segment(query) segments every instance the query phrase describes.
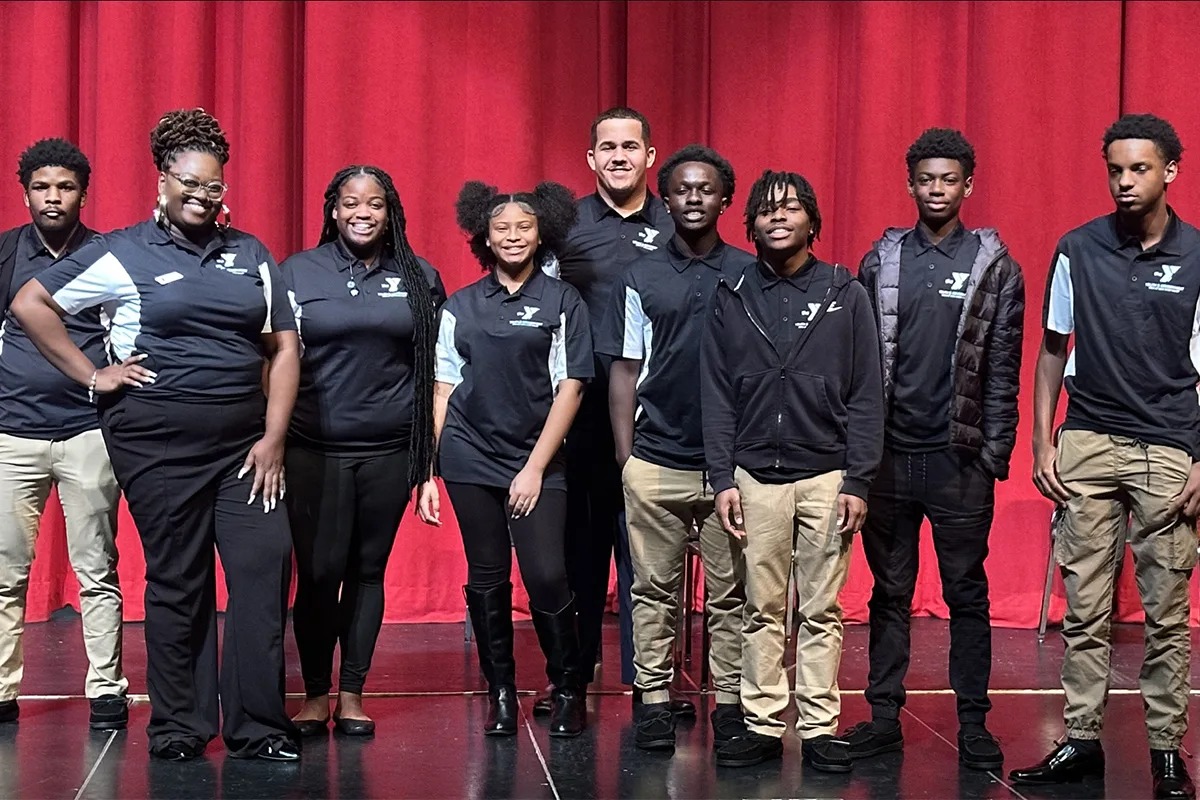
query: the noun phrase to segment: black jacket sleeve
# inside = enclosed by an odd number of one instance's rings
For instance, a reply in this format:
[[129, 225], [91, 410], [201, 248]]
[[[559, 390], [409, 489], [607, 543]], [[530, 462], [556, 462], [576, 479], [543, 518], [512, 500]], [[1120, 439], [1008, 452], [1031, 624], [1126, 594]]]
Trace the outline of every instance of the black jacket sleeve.
[[995, 478], [1003, 480], [1008, 478], [1011, 454], [1014, 448], [1019, 414], [1018, 404], [1022, 351], [1025, 304], [1025, 284], [1019, 264], [1008, 256], [1004, 256], [995, 317], [989, 333], [987, 352], [987, 370], [983, 384], [983, 422], [984, 446], [981, 456], [984, 464]]
[[851, 282], [845, 290], [847, 305], [853, 309], [854, 319], [853, 351], [851, 355], [853, 371], [847, 403], [847, 439], [845, 465], [845, 476], [842, 492], [865, 499], [882, 457], [884, 429], [884, 408], [878, 334], [875, 318], [866, 290], [859, 283]]
[[876, 291], [878, 270], [880, 265], [880, 259], [877, 251], [873, 246], [863, 257], [860, 262], [857, 273], [857, 279], [866, 291], [876, 319], [878, 318], [878, 300]]
[[719, 285], [711, 305], [701, 344], [701, 406], [704, 435], [704, 446], [710, 484], [715, 494], [736, 487], [734, 477], [734, 454], [737, 418], [732, 382], [724, 347], [724, 316], [726, 303], [723, 297], [723, 288]]
[[12, 289], [12, 280], [15, 268], [18, 245], [21, 228], [18, 227], [0, 234], [0, 305], [0, 319], [6, 314]]

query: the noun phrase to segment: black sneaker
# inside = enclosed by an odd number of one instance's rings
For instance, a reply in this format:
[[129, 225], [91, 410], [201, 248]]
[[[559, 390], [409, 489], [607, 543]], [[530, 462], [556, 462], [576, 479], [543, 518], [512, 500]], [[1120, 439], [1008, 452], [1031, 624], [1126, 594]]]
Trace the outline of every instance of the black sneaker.
[[888, 752], [902, 750], [904, 745], [902, 730], [897, 723], [893, 729], [883, 729], [870, 720], [859, 723], [841, 734], [838, 738], [846, 743], [850, 758], [854, 760], [864, 759]]
[[849, 754], [847, 743], [830, 735], [825, 735], [806, 740], [802, 744], [802, 753], [803, 761], [814, 769], [822, 772], [839, 773], [845, 773], [850, 771], [852, 767], [852, 760]]
[[125, 696], [109, 695], [101, 696], [90, 700], [90, 712], [89, 727], [94, 730], [117, 730], [124, 729], [128, 722], [128, 704]]
[[191, 740], [170, 742], [150, 749], [150, 754], [157, 758], [170, 761], [187, 761], [200, 757], [205, 752], [205, 745]]
[[734, 739], [746, 736], [748, 732], [745, 724], [743, 712], [739, 703], [732, 704], [716, 704], [715, 708], [710, 715], [713, 732], [713, 749], [719, 749]]
[[961, 727], [958, 736], [959, 758], [961, 764], [969, 768], [984, 771], [1000, 769], [1003, 764], [1003, 753], [995, 737], [983, 725], [970, 725]]
[[783, 750], [781, 738], [767, 736], [749, 731], [745, 736], [733, 739], [717, 751], [715, 761], [718, 766], [735, 767], [753, 766], [769, 760], [781, 758]]
[[635, 744], [640, 750], [662, 750], [673, 751], [675, 747], [675, 719], [668, 702], [642, 705], [637, 722]]
[[16, 699], [0, 702], [0, 723], [7, 723], [16, 722], [19, 717], [19, 705]]

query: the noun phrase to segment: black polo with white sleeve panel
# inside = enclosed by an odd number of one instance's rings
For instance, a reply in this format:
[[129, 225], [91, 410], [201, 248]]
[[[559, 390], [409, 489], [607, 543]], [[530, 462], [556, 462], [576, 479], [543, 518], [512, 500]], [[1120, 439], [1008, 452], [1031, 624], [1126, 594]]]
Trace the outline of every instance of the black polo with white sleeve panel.
[[[293, 255], [280, 265], [303, 346], [299, 390], [288, 436], [300, 446], [323, 453], [366, 456], [393, 453], [409, 447], [413, 404], [414, 320], [400, 266], [392, 257], [381, 257], [368, 267], [337, 240]], [[438, 273], [425, 259], [416, 259], [438, 306], [446, 299], [445, 291]]]
[[578, 201], [578, 218], [558, 259], [556, 275], [578, 290], [588, 309], [593, 337], [598, 339], [613, 289], [623, 271], [636, 259], [664, 248], [674, 234], [675, 225], [663, 201], [648, 191], [642, 209], [624, 218], [595, 192]]
[[1118, 230], [1116, 213], [1096, 219], [1067, 233], [1058, 244], [1051, 264], [1044, 305], [1044, 329], [1075, 336], [1066, 369], [1066, 386], [1069, 398], [1064, 428], [1134, 438], [1148, 444], [1176, 447], [1200, 460], [1200, 312], [1200, 230], [1180, 220], [1171, 209], [1169, 222], [1160, 243], [1143, 251], [1138, 237]]
[[[64, 440], [100, 427], [95, 407], [89, 403], [87, 390], [69, 378], [47, 361], [25, 334], [19, 322], [10, 312], [0, 322], [0, 433], [37, 440]], [[29, 280], [49, 269], [58, 260], [48, 249], [31, 222], [19, 231], [13, 276], [5, 308], [9, 307], [18, 290]], [[98, 369], [108, 365], [106, 345], [107, 330], [99, 308], [91, 308], [64, 319], [70, 338]], [[80, 224], [68, 243], [63, 255], [73, 253], [96, 234]]]
[[919, 223], [905, 238], [901, 247], [898, 301], [898, 344], [896, 357], [893, 396], [886, 429], [888, 442], [896, 450], [903, 452], [930, 452], [949, 446], [949, 410], [953, 389], [951, 363], [956, 345], [966, 288], [980, 244], [979, 237], [960, 224], [937, 244], [932, 244]]
[[[567, 378], [588, 382], [594, 375], [594, 358], [586, 308], [576, 289], [536, 269], [521, 288], [510, 295], [492, 273], [453, 294], [442, 307], [437, 346], [437, 382], [453, 385], [439, 445], [439, 475], [447, 481], [507, 488], [524, 465], [537, 442], [561, 382]], [[565, 489], [564, 456], [560, 448], [543, 474], [543, 488]]]
[[142, 365], [158, 375], [154, 384], [126, 389], [140, 395], [196, 401], [238, 398], [262, 392], [262, 333], [296, 330], [283, 279], [267, 248], [254, 236], [231, 228], [218, 230], [204, 249], [177, 239], [151, 219], [95, 238], [36, 278], [68, 315], [97, 306], [111, 319], [110, 356], [117, 363], [136, 353], [148, 354]]
[[755, 256], [719, 241], [709, 253], [699, 258], [684, 255], [672, 235], [664, 246], [632, 263], [617, 281], [596, 347], [597, 353], [643, 362], [637, 381], [633, 453], [639, 459], [671, 469], [696, 471], [705, 469], [700, 393], [700, 345], [714, 289], [723, 274], [735, 282], [745, 269], [755, 263]]

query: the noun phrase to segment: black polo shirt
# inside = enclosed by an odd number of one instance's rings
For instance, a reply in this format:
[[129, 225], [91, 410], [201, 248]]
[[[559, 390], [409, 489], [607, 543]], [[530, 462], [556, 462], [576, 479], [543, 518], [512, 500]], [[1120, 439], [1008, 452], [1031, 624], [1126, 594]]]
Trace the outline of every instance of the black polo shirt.
[[[454, 386], [439, 444], [439, 472], [446, 481], [507, 488], [524, 465], [537, 442], [561, 382], [567, 378], [588, 381], [594, 374], [592, 345], [585, 307], [575, 288], [536, 269], [522, 287], [511, 296], [492, 274], [454, 293], [442, 307], [437, 348], [437, 381]], [[564, 456], [560, 449], [543, 474], [543, 488], [565, 489]]]
[[[67, 439], [98, 427], [96, 408], [89, 403], [86, 389], [67, 377], [45, 359], [25, 334], [17, 319], [8, 313], [0, 323], [0, 432], [19, 437], [42, 440], [58, 440]], [[33, 224], [29, 222], [19, 232], [13, 277], [5, 308], [9, 307], [18, 290], [29, 280], [40, 275], [58, 260], [44, 245]], [[68, 317], [64, 321], [71, 339], [98, 368], [108, 365], [105, 342], [108, 332], [97, 307]], [[95, 234], [80, 223], [63, 253], [74, 252]]]
[[[393, 258], [381, 258], [368, 268], [337, 240], [291, 256], [280, 265], [303, 346], [299, 390], [288, 434], [294, 442], [318, 452], [359, 455], [376, 455], [404, 450], [409, 445], [413, 405], [414, 319], [399, 264]], [[445, 301], [445, 291], [438, 272], [423, 259], [417, 258], [437, 305]]]
[[1200, 231], [1179, 219], [1173, 212], [1161, 242], [1143, 252], [1138, 237], [1119, 232], [1115, 213], [1096, 219], [1066, 234], [1060, 241], [1051, 264], [1044, 305], [1044, 328], [1062, 334], [1074, 334], [1074, 345], [1065, 371], [1069, 399], [1064, 427], [1139, 439], [1145, 443], [1177, 447], [1200, 461], [1200, 400], [1197, 393], [1200, 368]]
[[562, 252], [558, 255], [557, 276], [578, 290], [588, 309], [593, 337], [599, 336], [614, 286], [625, 269], [636, 259], [664, 248], [674, 233], [674, 222], [661, 199], [648, 192], [642, 209], [626, 217], [622, 216], [596, 193], [583, 197], [578, 204], [578, 219]]
[[601, 354], [643, 362], [637, 383], [633, 455], [651, 463], [677, 470], [704, 470], [705, 464], [702, 421], [698, 399], [700, 390], [700, 344], [712, 295], [722, 274], [734, 280], [755, 261], [755, 256], [720, 242], [702, 259], [684, 255], [672, 235], [664, 247], [635, 261], [621, 276], [612, 295], [596, 349]]
[[951, 368], [968, 280], [980, 246], [979, 237], [960, 224], [937, 245], [930, 243], [919, 223], [905, 238], [901, 247], [898, 302], [898, 344], [896, 357], [893, 400], [888, 420], [887, 435], [890, 446], [902, 452], [928, 452], [949, 446], [949, 410], [953, 387]]
[[755, 269], [750, 272], [761, 286], [765, 307], [753, 310], [762, 317], [767, 333], [780, 355], [786, 358], [821, 306], [831, 285], [832, 271], [813, 269], [819, 262], [812, 254], [801, 268], [788, 277], [780, 277], [771, 267], [760, 261]]
[[95, 238], [36, 278], [68, 315], [98, 306], [111, 320], [110, 355], [117, 363], [138, 352], [149, 355], [141, 364], [158, 375], [155, 384], [128, 389], [145, 396], [182, 397], [194, 401], [243, 397], [262, 391], [262, 333], [295, 330], [295, 322], [279, 270], [266, 247], [255, 237], [234, 229], [219, 230], [203, 250], [177, 239], [151, 220]]

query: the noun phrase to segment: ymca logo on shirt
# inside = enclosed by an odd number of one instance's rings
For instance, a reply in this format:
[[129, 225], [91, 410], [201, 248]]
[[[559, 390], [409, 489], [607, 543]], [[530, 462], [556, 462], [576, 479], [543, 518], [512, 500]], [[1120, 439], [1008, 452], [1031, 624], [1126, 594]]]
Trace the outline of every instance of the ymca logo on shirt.
[[637, 234], [639, 240], [635, 240], [632, 242], [635, 246], [648, 251], [653, 251], [658, 249], [657, 245], [652, 244], [656, 237], [659, 235], [660, 231], [650, 226], [645, 226], [643, 230]]
[[1146, 283], [1146, 288], [1153, 291], [1173, 293], [1179, 293], [1184, 291], [1184, 286], [1171, 283], [1182, 267], [1179, 265], [1163, 265], [1152, 274], [1159, 281]]
[[394, 297], [405, 298], [408, 296], [408, 292], [402, 289], [402, 279], [398, 277], [384, 277], [384, 283], [380, 286], [383, 290], [377, 295], [382, 298], [390, 298]]
[[951, 277], [946, 278], [944, 284], [950, 288], [939, 290], [939, 295], [945, 298], [952, 299], [965, 299], [965, 293], [964, 288], [971, 274], [959, 272], [952, 272]]
[[805, 330], [813, 320], [821, 307], [821, 303], [810, 303], [807, 303], [807, 309], [801, 312], [802, 321], [794, 323], [798, 330]]
[[220, 253], [218, 257], [217, 267], [232, 274], [243, 275], [247, 274], [247, 269], [234, 267], [237, 253]]
[[542, 327], [542, 322], [533, 320], [533, 318], [541, 308], [539, 307], [524, 306], [522, 311], [517, 312], [518, 319], [510, 320], [509, 324], [514, 326], [529, 327]]

